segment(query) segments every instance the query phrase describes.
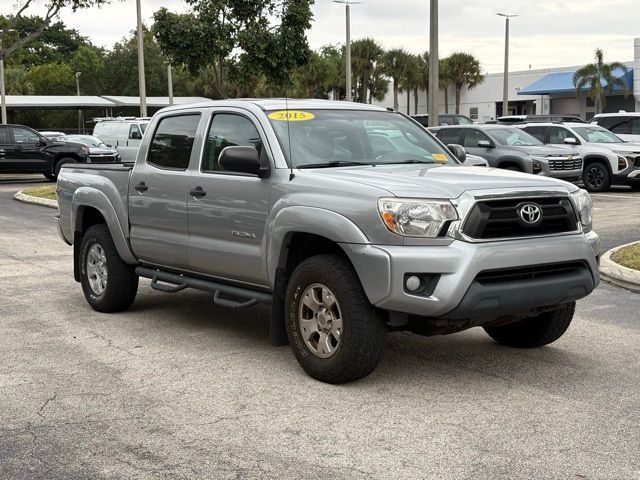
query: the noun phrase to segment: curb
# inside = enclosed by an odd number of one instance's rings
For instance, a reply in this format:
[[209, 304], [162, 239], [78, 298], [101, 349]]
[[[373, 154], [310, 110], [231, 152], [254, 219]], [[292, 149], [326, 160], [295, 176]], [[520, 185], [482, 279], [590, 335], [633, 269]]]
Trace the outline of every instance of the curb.
[[616, 263], [611, 259], [611, 255], [620, 249], [640, 242], [632, 242], [627, 244], [618, 246], [608, 251], [602, 255], [599, 269], [602, 279], [616, 285], [640, 294], [640, 271], [626, 267]]
[[30, 204], [46, 207], [54, 209], [58, 209], [58, 201], [28, 195], [24, 194], [22, 190], [17, 192], [13, 196], [14, 200], [25, 203]]

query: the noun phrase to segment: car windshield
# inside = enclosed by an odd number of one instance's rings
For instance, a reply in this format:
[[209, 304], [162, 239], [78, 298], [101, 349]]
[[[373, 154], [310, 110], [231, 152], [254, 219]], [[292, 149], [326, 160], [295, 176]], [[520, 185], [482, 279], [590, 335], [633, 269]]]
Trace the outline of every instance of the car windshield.
[[520, 129], [513, 127], [507, 128], [493, 128], [487, 131], [495, 140], [499, 144], [505, 146], [531, 146], [542, 145], [542, 143], [534, 137]]
[[473, 124], [473, 121], [468, 118], [463, 116], [459, 116], [458, 119], [458, 123], [461, 125], [469, 125]]
[[595, 126], [587, 126], [583, 127], [574, 127], [574, 129], [582, 139], [588, 142], [597, 143], [623, 143], [623, 140], [614, 134], [607, 130], [601, 127]]
[[413, 163], [456, 165], [460, 164], [443, 146], [421, 127], [396, 112], [356, 110], [339, 110], [322, 109], [318, 110], [283, 110], [266, 112], [285, 155], [293, 166], [299, 168], [314, 168], [359, 165], [375, 165]]
[[107, 147], [98, 137], [85, 135], [70, 135], [64, 137], [64, 140], [72, 142], [82, 143], [83, 144], [90, 147]]

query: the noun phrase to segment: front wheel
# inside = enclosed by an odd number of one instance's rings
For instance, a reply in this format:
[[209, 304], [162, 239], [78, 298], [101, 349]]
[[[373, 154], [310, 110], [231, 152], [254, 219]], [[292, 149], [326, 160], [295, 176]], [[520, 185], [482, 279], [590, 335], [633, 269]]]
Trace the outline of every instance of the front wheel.
[[600, 162], [594, 162], [587, 165], [583, 170], [582, 179], [586, 190], [590, 192], [601, 192], [609, 190], [611, 181], [609, 172], [606, 166]]
[[54, 182], [57, 180], [57, 176], [55, 174], [51, 173], [44, 173], [43, 175], [49, 180]]
[[107, 226], [103, 224], [91, 226], [83, 236], [80, 251], [80, 261], [81, 283], [86, 300], [94, 310], [101, 312], [114, 312], [127, 309], [134, 301], [138, 287], [138, 277], [135, 273], [134, 267], [125, 263], [119, 255]]
[[355, 380], [366, 376], [374, 370], [382, 356], [386, 332], [386, 327], [374, 307], [369, 303], [355, 271], [345, 258], [334, 254], [323, 254], [306, 259], [295, 269], [288, 283], [286, 297], [285, 321], [287, 333], [295, 357], [307, 374], [321, 381], [337, 384]]
[[571, 323], [575, 309], [575, 302], [571, 302], [551, 311], [542, 313], [534, 317], [495, 327], [483, 327], [490, 337], [499, 343], [509, 346], [519, 348], [534, 348], [543, 346], [552, 343], [561, 337], [565, 332]]

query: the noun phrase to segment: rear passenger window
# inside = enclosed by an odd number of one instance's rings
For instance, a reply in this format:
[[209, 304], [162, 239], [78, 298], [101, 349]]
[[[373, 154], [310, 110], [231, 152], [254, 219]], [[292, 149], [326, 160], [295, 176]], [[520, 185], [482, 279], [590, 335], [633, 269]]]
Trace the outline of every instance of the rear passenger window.
[[456, 128], [452, 128], [450, 129], [443, 129], [438, 132], [437, 136], [440, 141], [446, 145], [449, 144], [460, 144], [459, 136], [460, 138], [460, 129]]
[[247, 118], [243, 116], [234, 114], [215, 114], [208, 133], [202, 164], [202, 172], [212, 172], [221, 170], [218, 163], [218, 159], [222, 150], [227, 147], [232, 146], [250, 146], [256, 148], [260, 156], [262, 153], [262, 141], [256, 128], [252, 122]]
[[147, 163], [162, 168], [180, 170], [184, 170], [188, 167], [197, 128], [200, 118], [200, 114], [193, 114], [189, 115], [173, 116], [161, 119], [156, 129], [152, 138], [147, 156]]

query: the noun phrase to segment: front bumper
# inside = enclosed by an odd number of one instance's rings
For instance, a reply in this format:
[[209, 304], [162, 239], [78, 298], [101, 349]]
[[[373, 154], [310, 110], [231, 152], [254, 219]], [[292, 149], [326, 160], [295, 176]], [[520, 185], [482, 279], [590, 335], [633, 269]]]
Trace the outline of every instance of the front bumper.
[[[520, 284], [518, 288], [531, 288], [530, 296], [523, 296], [527, 308], [544, 307], [567, 302], [586, 296], [599, 284], [598, 266], [599, 244], [598, 235], [591, 233], [484, 243], [472, 243], [456, 240], [448, 245], [426, 246], [382, 246], [342, 244], [356, 269], [366, 294], [373, 305], [381, 309], [428, 317], [492, 316], [498, 317], [518, 312], [524, 304], [515, 305], [509, 299], [513, 292], [515, 283], [506, 283], [486, 296], [479, 296], [471, 290], [479, 273], [491, 270], [570, 262], [584, 262], [590, 278], [568, 278], [558, 284], [547, 284], [547, 288], [541, 288], [541, 284]], [[422, 296], [408, 293], [404, 288], [405, 276], [409, 273], [439, 274], [439, 279], [431, 296]], [[482, 300], [496, 298], [493, 303]], [[467, 295], [476, 296], [476, 300], [470, 299]]]
[[[581, 158], [575, 157], [571, 160], [561, 157], [558, 158], [552, 157], [550, 158], [534, 158], [532, 162], [540, 164], [541, 171], [537, 175], [561, 179], [567, 181], [573, 182], [581, 179], [583, 168], [583, 163]], [[568, 168], [572, 164], [577, 166], [579, 162], [579, 167], [575, 168]]]

